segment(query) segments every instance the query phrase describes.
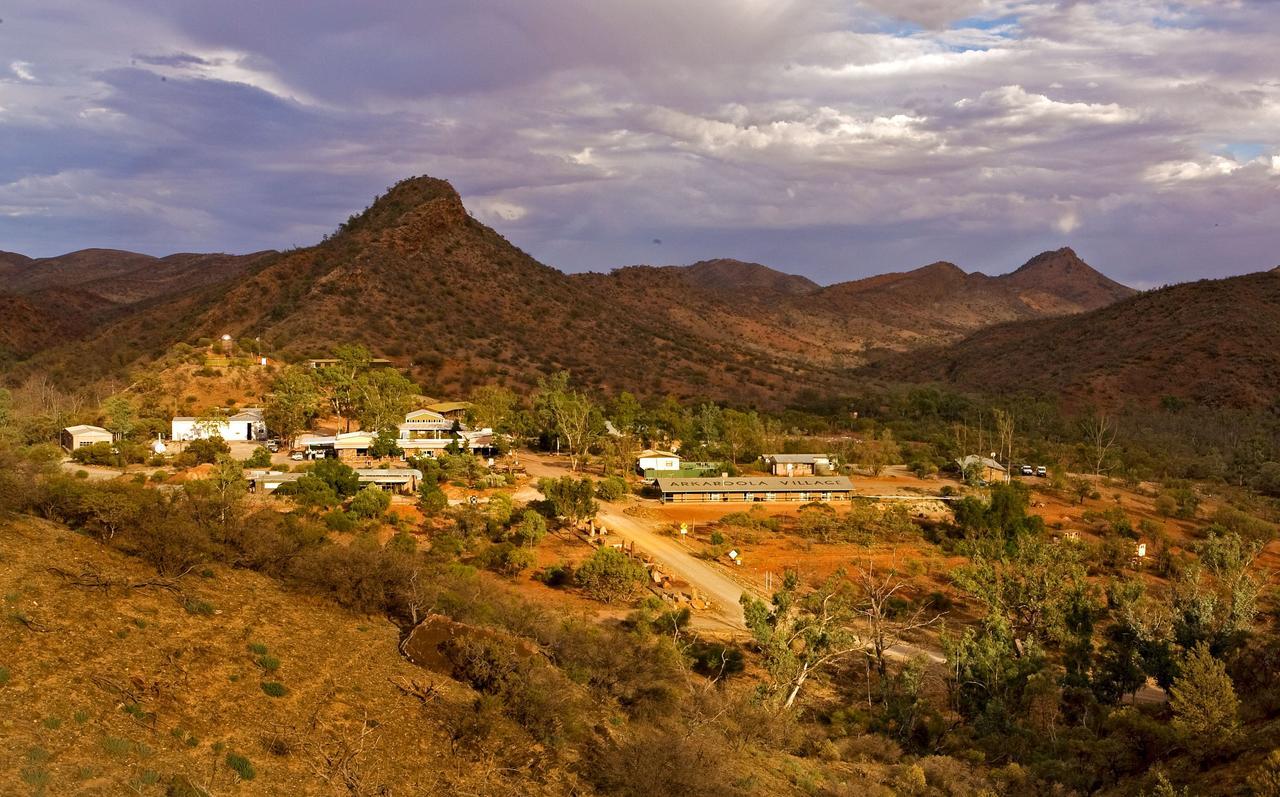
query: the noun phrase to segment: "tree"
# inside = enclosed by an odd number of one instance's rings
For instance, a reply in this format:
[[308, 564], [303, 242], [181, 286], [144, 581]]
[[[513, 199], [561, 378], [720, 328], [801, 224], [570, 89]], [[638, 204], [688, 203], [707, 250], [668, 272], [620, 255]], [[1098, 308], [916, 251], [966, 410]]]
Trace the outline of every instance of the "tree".
[[113, 396], [104, 403], [103, 408], [108, 430], [112, 432], [116, 442], [116, 451], [118, 455], [118, 463], [122, 468], [127, 464], [124, 453], [124, 444], [127, 437], [132, 433], [137, 421], [135, 410], [131, 402], [123, 396]]
[[615, 427], [624, 434], [637, 432], [643, 410], [641, 404], [631, 392], [623, 391], [614, 399], [611, 415]]
[[1117, 437], [1117, 430], [1113, 420], [1107, 415], [1103, 413], [1095, 413], [1085, 418], [1081, 423], [1081, 428], [1091, 459], [1095, 476], [1099, 476], [1104, 472], [1107, 457]]
[[1247, 783], [1256, 797], [1280, 797], [1280, 748], [1271, 751], [1266, 760], [1249, 775]]
[[358, 474], [349, 466], [335, 459], [327, 458], [318, 461], [312, 468], [307, 475], [317, 478], [332, 488], [339, 497], [347, 497], [355, 495], [361, 488]]
[[606, 547], [597, 550], [576, 569], [575, 578], [578, 586], [594, 598], [606, 603], [629, 599], [637, 593], [647, 577], [647, 572], [643, 565], [616, 548]]
[[513, 536], [520, 544], [530, 548], [536, 547], [547, 533], [547, 524], [542, 515], [532, 510], [526, 510], [522, 515], [520, 520], [516, 525], [513, 531]]
[[798, 576], [789, 570], [784, 577], [782, 589], [772, 597], [772, 608], [746, 592], [741, 599], [746, 623], [759, 647], [784, 709], [791, 708], [804, 685], [812, 675], [864, 647], [865, 643], [853, 630], [856, 614], [848, 587], [841, 573], [835, 574], [820, 587], [807, 595], [800, 596]]
[[539, 488], [551, 504], [557, 516], [564, 517], [571, 523], [575, 524], [594, 516], [598, 510], [598, 504], [595, 497], [595, 487], [591, 479], [585, 477], [578, 479], [567, 475], [556, 479], [544, 479], [539, 482]]
[[350, 505], [350, 511], [359, 517], [368, 518], [374, 518], [382, 516], [387, 510], [391, 503], [391, 495], [376, 485], [369, 485], [356, 494]]
[[226, 539], [234, 525], [240, 520], [243, 498], [247, 494], [248, 484], [244, 478], [242, 465], [227, 454], [219, 454], [209, 478], [186, 482], [184, 486], [184, 492], [193, 516], [199, 526], [212, 531], [216, 531], [219, 539]]
[[375, 432], [393, 429], [404, 420], [405, 414], [411, 409], [413, 397], [417, 391], [416, 386], [394, 368], [379, 368], [367, 371], [356, 378], [354, 411], [363, 429]]
[[874, 475], [879, 475], [888, 465], [902, 461], [901, 451], [890, 430], [885, 428], [878, 436], [872, 435], [857, 444], [853, 453], [858, 464]]
[[1015, 430], [1015, 419], [1012, 413], [1001, 409], [993, 409], [993, 416], [997, 440], [997, 453], [998, 459], [1002, 459], [1006, 467], [1010, 467], [1012, 462], [1012, 454]]
[[418, 506], [426, 517], [436, 517], [448, 507], [448, 500], [447, 496], [440, 487], [438, 482], [430, 478], [425, 478], [419, 489], [419, 497]]
[[730, 462], [734, 463], [755, 460], [760, 456], [764, 438], [764, 427], [757, 413], [753, 412], [749, 413], [728, 409], [722, 413], [722, 441]]
[[516, 394], [505, 387], [494, 385], [487, 385], [474, 389], [469, 399], [472, 406], [469, 412], [469, 418], [476, 428], [492, 428], [495, 432], [507, 430], [507, 424], [518, 401]]
[[368, 369], [371, 359], [370, 353], [362, 346], [340, 346], [335, 349], [335, 357], [339, 362], [319, 369], [318, 378], [325, 399], [333, 413], [346, 421], [345, 430], [350, 432], [350, 421], [356, 417], [358, 405], [358, 393], [357, 378], [360, 373]]
[[585, 394], [568, 388], [568, 372], [559, 372], [551, 378], [540, 380], [538, 395], [535, 404], [546, 419], [550, 421], [552, 431], [563, 440], [569, 452], [571, 469], [577, 471], [581, 460], [589, 448], [600, 436], [603, 430], [602, 418], [596, 405]]
[[1078, 549], [1072, 545], [1050, 545], [1036, 538], [1025, 538], [1011, 550], [978, 552], [969, 564], [957, 569], [953, 575], [954, 582], [984, 605], [989, 619], [1003, 625], [1018, 644], [1033, 639], [1041, 643], [1060, 640], [1064, 636], [1067, 613], [1075, 589], [1079, 587], [1085, 576]]
[[903, 613], [896, 612], [895, 603], [902, 600], [898, 595], [907, 585], [898, 578], [897, 570], [890, 568], [881, 575], [876, 573], [873, 562], [868, 560], [867, 564], [856, 571], [853, 580], [860, 593], [854, 605], [855, 611], [865, 622], [865, 633], [863, 637], [868, 643], [868, 655], [873, 656], [879, 676], [884, 677], [887, 672], [886, 651], [901, 642], [906, 634], [931, 626], [942, 619], [942, 613], [932, 612], [924, 605], [918, 605]]
[[1224, 664], [1213, 656], [1207, 644], [1202, 643], [1195, 646], [1181, 661], [1181, 674], [1169, 689], [1169, 703], [1174, 715], [1173, 726], [1190, 739], [1199, 743], [1215, 746], [1233, 736], [1239, 725], [1238, 711], [1239, 705], [1232, 681]]
[[291, 445], [297, 434], [306, 429], [316, 414], [321, 397], [315, 376], [310, 371], [293, 365], [284, 369], [273, 382], [264, 404], [265, 422], [287, 445]]

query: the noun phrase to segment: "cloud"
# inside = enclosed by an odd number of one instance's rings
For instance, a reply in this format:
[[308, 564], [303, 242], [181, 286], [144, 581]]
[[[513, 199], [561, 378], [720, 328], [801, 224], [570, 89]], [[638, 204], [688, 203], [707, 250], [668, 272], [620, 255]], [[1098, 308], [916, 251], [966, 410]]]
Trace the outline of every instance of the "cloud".
[[0, 81], [0, 235], [8, 248], [44, 255], [95, 244], [145, 250], [245, 250], [312, 243], [400, 177], [424, 172], [453, 180], [475, 215], [553, 266], [598, 270], [655, 257], [657, 238], [664, 263], [733, 255], [833, 280], [944, 259], [995, 272], [1014, 267], [1038, 250], [1069, 244], [1116, 277], [1140, 282], [1258, 269], [1275, 260], [1280, 152], [1280, 91], [1271, 62], [1280, 19], [1260, 4], [1139, 0], [1078, 3], [1049, 0], [731, 0], [630, 2], [626, 0], [446, 0], [433, 4], [353, 4], [331, 0], [209, 4], [147, 0], [19, 0], [4, 18], [9, 68]]

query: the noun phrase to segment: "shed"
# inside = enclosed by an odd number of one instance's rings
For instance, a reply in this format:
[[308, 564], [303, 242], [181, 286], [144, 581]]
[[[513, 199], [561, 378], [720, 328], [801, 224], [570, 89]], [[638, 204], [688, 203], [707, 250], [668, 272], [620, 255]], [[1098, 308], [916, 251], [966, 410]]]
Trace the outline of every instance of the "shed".
[[62, 447], [68, 451], [74, 451], [75, 449], [101, 442], [111, 443], [114, 439], [113, 434], [106, 429], [96, 426], [80, 424], [64, 428], [61, 433], [60, 438]]

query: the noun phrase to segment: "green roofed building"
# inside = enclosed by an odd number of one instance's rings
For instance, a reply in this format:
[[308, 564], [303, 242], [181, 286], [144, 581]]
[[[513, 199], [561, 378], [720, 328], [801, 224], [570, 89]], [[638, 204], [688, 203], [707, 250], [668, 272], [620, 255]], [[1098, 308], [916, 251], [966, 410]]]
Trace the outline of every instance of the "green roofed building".
[[658, 478], [657, 484], [664, 503], [777, 502], [824, 502], [850, 500], [853, 493], [853, 484], [846, 476], [819, 476], [790, 478], [761, 476], [732, 477]]

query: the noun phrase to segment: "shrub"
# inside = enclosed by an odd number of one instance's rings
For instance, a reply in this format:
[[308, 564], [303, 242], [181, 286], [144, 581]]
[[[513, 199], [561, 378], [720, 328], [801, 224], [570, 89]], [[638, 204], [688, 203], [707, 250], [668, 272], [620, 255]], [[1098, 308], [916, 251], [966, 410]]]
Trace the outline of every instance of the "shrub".
[[11, 677], [10, 671], [6, 667], [0, 666], [0, 687], [6, 686]]
[[610, 476], [596, 483], [596, 496], [600, 499], [606, 501], [617, 501], [627, 494], [628, 490], [627, 485], [624, 479], [618, 476]]
[[230, 449], [227, 443], [220, 437], [215, 437], [194, 440], [187, 443], [181, 457], [182, 461], [195, 465], [216, 462], [220, 456], [229, 455]]
[[211, 603], [201, 600], [192, 598], [187, 600], [184, 604], [184, 608], [189, 614], [203, 616], [212, 616], [214, 613], [214, 608]]
[[340, 533], [348, 533], [353, 531], [357, 526], [357, 520], [351, 513], [336, 509], [324, 514], [323, 521], [326, 527], [332, 531]]
[[532, 547], [536, 546], [545, 536], [547, 532], [547, 524], [542, 515], [532, 510], [526, 510], [522, 515], [520, 520], [513, 531], [513, 536], [520, 544]]
[[252, 780], [256, 777], [256, 772], [252, 764], [248, 758], [230, 751], [226, 756], [225, 761], [227, 766], [237, 773], [240, 779], [247, 781]]
[[281, 664], [279, 659], [270, 655], [261, 655], [256, 662], [265, 672], [274, 672], [278, 670]]
[[536, 557], [532, 550], [517, 547], [511, 543], [507, 542], [489, 546], [481, 556], [481, 562], [486, 568], [505, 575], [514, 576], [527, 569], [533, 565]]
[[437, 482], [424, 479], [420, 489], [420, 495], [418, 505], [423, 514], [428, 517], [436, 517], [448, 507], [448, 498]]
[[257, 655], [266, 655], [268, 652], [268, 648], [265, 644], [259, 643], [250, 643], [247, 648], [253, 653]]
[[550, 587], [563, 587], [574, 581], [574, 572], [571, 564], [560, 562], [543, 568], [534, 578]]
[[246, 468], [268, 468], [271, 464], [271, 452], [266, 448], [262, 446], [258, 446], [250, 456], [243, 463]]
[[282, 683], [272, 681], [261, 683], [261, 688], [264, 693], [272, 697], [284, 697], [287, 693], [287, 689]]
[[117, 461], [113, 444], [108, 442], [98, 442], [77, 448], [72, 451], [71, 457], [76, 463], [94, 465], [114, 465]]
[[575, 576], [578, 586], [593, 597], [606, 603], [633, 598], [647, 578], [647, 572], [643, 565], [633, 560], [616, 548], [609, 547], [599, 549], [578, 567]]
[[376, 485], [369, 485], [356, 494], [350, 505], [350, 511], [358, 517], [369, 518], [381, 517], [391, 505], [391, 495]]

